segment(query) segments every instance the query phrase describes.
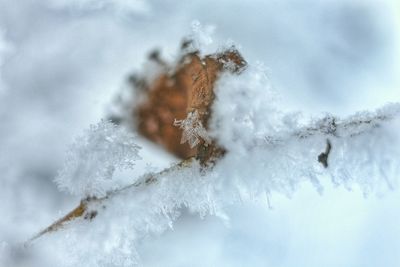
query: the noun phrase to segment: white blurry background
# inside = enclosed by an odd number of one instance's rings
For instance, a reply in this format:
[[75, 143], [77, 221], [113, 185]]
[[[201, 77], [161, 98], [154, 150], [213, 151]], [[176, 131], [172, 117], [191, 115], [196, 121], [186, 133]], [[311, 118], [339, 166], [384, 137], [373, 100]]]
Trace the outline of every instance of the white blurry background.
[[[161, 48], [164, 56], [172, 60], [177, 52], [181, 39], [190, 32], [190, 26], [193, 20], [215, 27], [214, 43], [218, 45], [233, 40], [250, 64], [261, 60], [267, 68], [272, 85], [281, 96], [286, 109], [301, 110], [310, 116], [327, 112], [345, 116], [359, 110], [376, 108], [388, 102], [400, 102], [400, 5], [395, 1], [332, 1], [208, 1], [186, 2], [170, 0], [46, 0], [42, 1], [20, 0], [0, 0], [0, 246], [22, 242], [75, 206], [79, 200], [58, 191], [53, 180], [62, 164], [66, 147], [83, 129], [105, 117], [113, 98], [124, 85], [128, 74], [140, 69], [149, 51], [156, 47]], [[400, 265], [400, 188], [380, 196], [371, 195], [366, 198], [356, 187], [351, 191], [333, 186], [327, 181], [323, 195], [319, 195], [311, 185], [304, 184], [291, 199], [278, 195], [272, 195], [271, 210], [266, 203], [246, 203], [231, 207], [228, 213], [231, 219], [228, 226], [216, 218], [208, 217], [204, 219], [188, 214], [179, 219], [173, 229], [160, 236], [149, 237], [137, 247], [145, 266], [394, 266]], [[166, 164], [170, 159], [145, 146], [144, 162]]]

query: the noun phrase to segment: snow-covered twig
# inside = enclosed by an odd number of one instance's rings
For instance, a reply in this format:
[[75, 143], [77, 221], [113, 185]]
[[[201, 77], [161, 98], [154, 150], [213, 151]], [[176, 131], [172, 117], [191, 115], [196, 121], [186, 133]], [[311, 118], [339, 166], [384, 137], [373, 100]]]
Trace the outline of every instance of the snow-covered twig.
[[[386, 122], [394, 118], [400, 114], [400, 108], [394, 108], [387, 112], [378, 111], [374, 116], [369, 113], [361, 115], [354, 116], [348, 119], [343, 120], [330, 116], [324, 118], [307, 127], [305, 127], [289, 135], [291, 139], [295, 138], [304, 139], [319, 135], [328, 137], [343, 138], [348, 138], [353, 137], [367, 133], [373, 129], [379, 127], [381, 123]], [[98, 198], [94, 197], [89, 197], [82, 200], [79, 206], [65, 216], [54, 223], [33, 237], [29, 242], [33, 241], [46, 233], [55, 231], [62, 227], [65, 223], [77, 218], [82, 217], [86, 219], [93, 219], [96, 215], [95, 207], [111, 198], [124, 192], [133, 189], [137, 190], [138, 188], [156, 183], [162, 177], [168, 174], [190, 166], [194, 159], [190, 158], [158, 173], [149, 173], [142, 176], [133, 183], [127, 186], [107, 192], [106, 196]], [[328, 167], [328, 156], [332, 147], [332, 145], [328, 138], [327, 143], [327, 147], [325, 151], [319, 155], [318, 160], [324, 167]], [[279, 140], [275, 138], [266, 138], [264, 145], [276, 145], [290, 142], [288, 138]]]
[[25, 246], [29, 246], [33, 242], [45, 234], [56, 231], [62, 228], [67, 223], [78, 218], [83, 218], [87, 220], [93, 220], [97, 215], [97, 207], [105, 202], [111, 198], [124, 192], [157, 183], [162, 176], [190, 166], [194, 160], [193, 158], [189, 158], [159, 172], [155, 173], [148, 173], [140, 177], [133, 183], [124, 187], [110, 191], [103, 197], [98, 198], [94, 197], [88, 197], [82, 200], [78, 206], [61, 218], [35, 235], [26, 242], [25, 241]]
[[[119, 246], [127, 246], [134, 250], [138, 241], [150, 234], [159, 233], [173, 227], [173, 222], [180, 216], [182, 207], [203, 216], [210, 213], [225, 219], [224, 211], [227, 206], [238, 201], [254, 200], [259, 201], [270, 201], [270, 192], [276, 192], [290, 195], [299, 183], [309, 180], [320, 192], [323, 186], [318, 181], [330, 175], [333, 183], [349, 187], [353, 184], [360, 185], [365, 192], [379, 186], [381, 179], [390, 187], [395, 184], [400, 168], [398, 161], [399, 149], [390, 144], [393, 140], [398, 145], [396, 137], [396, 124], [399, 113], [393, 109], [387, 109], [382, 117], [369, 114], [360, 115], [344, 120], [337, 120], [340, 129], [336, 129], [338, 136], [334, 135], [320, 122], [311, 123], [309, 127], [300, 128], [312, 133], [301, 138], [296, 133], [300, 130], [294, 130], [290, 133], [278, 135], [280, 142], [264, 142], [250, 147], [244, 146], [241, 141], [231, 147], [224, 156], [218, 160], [212, 169], [203, 167], [199, 161], [191, 158], [157, 173], [145, 174], [129, 185], [107, 191], [106, 195], [84, 199], [78, 207], [64, 217], [29, 240], [27, 244], [43, 245], [47, 242], [35, 242], [39, 237], [41, 241], [48, 240], [52, 246], [61, 246], [63, 251], [73, 256], [68, 266], [72, 266], [92, 251], [102, 256], [95, 261], [111, 261], [110, 257], [124, 260], [125, 252]], [[326, 141], [326, 136], [331, 139], [332, 151], [324, 150], [329, 156], [329, 168], [323, 169], [315, 158]], [[95, 244], [91, 241], [101, 235]], [[125, 265], [130, 266], [131, 262], [127, 260]], [[134, 260], [139, 259], [135, 253]]]

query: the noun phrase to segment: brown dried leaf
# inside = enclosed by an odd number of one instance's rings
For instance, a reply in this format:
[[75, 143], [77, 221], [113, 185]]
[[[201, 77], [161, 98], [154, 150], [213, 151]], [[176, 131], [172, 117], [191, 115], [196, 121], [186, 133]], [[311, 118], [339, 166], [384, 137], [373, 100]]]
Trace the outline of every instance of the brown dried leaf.
[[[155, 60], [153, 55], [151, 59], [165, 67], [165, 71], [158, 76], [149, 86], [142, 82], [135, 83], [147, 96], [145, 100], [134, 108], [134, 116], [137, 122], [137, 128], [139, 133], [150, 140], [162, 146], [172, 154], [184, 159], [195, 156], [203, 163], [209, 162], [223, 154], [223, 149], [218, 147], [214, 141], [207, 139], [200, 126], [207, 129], [210, 116], [210, 108], [214, 99], [214, 85], [220, 74], [226, 71], [238, 73], [245, 67], [246, 63], [236, 49], [230, 49], [223, 52], [202, 57], [197, 52], [187, 53], [183, 55], [176, 66], [168, 66], [157, 56]], [[197, 136], [187, 136], [187, 132], [181, 133], [186, 119], [195, 113], [199, 122], [193, 122], [199, 127]], [[197, 146], [192, 149], [188, 143], [181, 144], [181, 140], [189, 140], [193, 138], [199, 138], [192, 141]]]

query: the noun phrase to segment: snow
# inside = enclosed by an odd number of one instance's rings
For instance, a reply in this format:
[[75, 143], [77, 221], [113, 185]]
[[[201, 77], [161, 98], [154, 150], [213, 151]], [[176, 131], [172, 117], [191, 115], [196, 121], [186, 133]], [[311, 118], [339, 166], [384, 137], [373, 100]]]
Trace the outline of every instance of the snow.
[[[0, 119], [0, 169], [2, 173], [0, 195], [0, 266], [121, 266], [137, 262], [148, 266], [398, 266], [400, 245], [398, 187], [394, 178], [398, 168], [394, 161], [398, 156], [398, 121], [382, 124], [368, 133], [349, 139], [330, 136], [333, 148], [329, 158], [330, 167], [326, 170], [317, 161], [318, 154], [325, 150], [326, 134], [321, 132], [297, 146], [293, 140], [278, 144], [277, 148], [261, 147], [253, 149], [252, 133], [260, 143], [272, 144], [278, 135], [291, 135], [293, 125], [300, 131], [304, 125], [321, 125], [322, 119], [336, 115], [344, 124], [353, 118], [347, 116], [361, 110], [375, 110], [388, 102], [399, 102], [398, 54], [399, 42], [396, 8], [391, 1], [327, 1], [321, 2], [295, 1], [208, 1], [179, 3], [175, 1], [48, 1], [37, 3], [0, 1]], [[174, 61], [181, 40], [186, 33], [190, 35], [193, 20], [202, 22], [203, 45], [219, 46], [234, 41], [250, 64], [250, 71], [242, 74], [254, 84], [247, 84], [245, 79], [221, 81], [244, 93], [243, 102], [214, 107], [221, 111], [214, 122], [231, 130], [210, 132], [233, 150], [214, 171], [211, 177], [199, 174], [196, 169], [189, 169], [175, 180], [175, 175], [166, 177], [163, 185], [133, 192], [122, 201], [116, 199], [92, 221], [76, 221], [64, 230], [39, 240], [28, 251], [19, 245], [73, 208], [80, 198], [59, 191], [53, 180], [65, 162], [65, 149], [82, 130], [104, 118], [114, 96], [133, 69], [141, 69], [146, 53], [159, 46], [167, 60]], [[122, 185], [153, 168], [160, 170], [174, 160], [139, 139], [134, 139], [141, 147], [142, 159], [130, 173], [114, 173], [112, 180]], [[367, 119], [393, 110], [385, 110], [357, 115]], [[237, 114], [233, 122], [223, 117], [223, 110]], [[356, 127], [345, 132], [346, 136], [366, 130]], [[227, 90], [218, 96], [229, 99], [235, 97]], [[310, 179], [308, 169], [318, 170], [318, 176]], [[266, 69], [255, 64], [256, 60], [264, 62]], [[294, 174], [301, 175], [303, 183], [299, 183]], [[317, 117], [309, 122], [310, 113]], [[197, 189], [186, 193], [186, 187]], [[178, 207], [180, 203], [193, 208]], [[246, 112], [238, 117], [239, 109]], [[258, 88], [266, 88], [260, 95]]]

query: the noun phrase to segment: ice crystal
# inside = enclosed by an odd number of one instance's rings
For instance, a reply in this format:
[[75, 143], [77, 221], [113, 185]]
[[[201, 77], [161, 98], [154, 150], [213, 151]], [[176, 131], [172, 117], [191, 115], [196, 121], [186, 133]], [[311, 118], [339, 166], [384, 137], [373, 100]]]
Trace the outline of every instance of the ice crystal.
[[211, 143], [211, 140], [206, 130], [203, 126], [199, 118], [199, 114], [197, 110], [189, 112], [186, 119], [182, 120], [175, 120], [173, 125], [178, 127], [183, 130], [182, 135], [181, 144], [188, 143], [192, 149], [199, 144], [201, 139], [207, 143]]
[[[82, 220], [73, 222], [65, 232], [58, 231], [37, 244], [41, 251], [50, 252], [58, 266], [79, 266], [84, 258], [86, 266], [130, 266], [141, 265], [140, 254], [136, 249], [147, 236], [161, 233], [173, 227], [174, 223], [181, 215], [182, 208], [204, 216], [210, 214], [226, 220], [225, 212], [232, 203], [250, 201], [269, 203], [271, 193], [281, 193], [290, 196], [299, 184], [309, 181], [321, 193], [323, 189], [322, 179], [331, 178], [332, 183], [350, 188], [355, 185], [360, 186], [366, 194], [377, 189], [396, 187], [400, 168], [400, 140], [398, 136], [400, 105], [393, 105], [377, 111], [360, 113], [347, 119], [341, 119], [330, 115], [300, 124], [300, 114], [289, 114], [279, 110], [272, 93], [266, 88], [265, 77], [259, 69], [248, 68], [241, 76], [231, 75], [223, 78], [217, 87], [211, 127], [213, 135], [219, 143], [228, 146], [229, 150], [212, 169], [202, 169], [195, 159], [157, 174], [148, 174], [138, 178], [137, 182], [129, 188], [104, 200], [106, 208], [100, 209], [96, 219], [89, 222]], [[91, 166], [115, 166], [132, 153], [137, 156], [137, 147], [131, 142], [131, 153], [122, 153], [115, 157], [116, 146], [126, 139], [126, 135], [120, 133], [121, 129], [108, 123], [92, 127], [73, 149], [75, 157], [69, 160], [66, 177], [74, 177], [78, 165], [83, 164]], [[200, 120], [198, 111], [192, 111], [185, 120], [174, 121], [183, 131], [182, 141], [194, 146], [202, 139], [209, 143], [210, 139]], [[82, 181], [71, 188], [87, 188], [93, 193], [92, 181], [84, 178], [93, 176], [90, 171], [78, 172]], [[328, 160], [329, 164], [326, 169], [318, 161], [318, 155], [325, 150], [327, 137], [332, 145]], [[110, 136], [118, 135], [110, 145], [107, 140]], [[99, 177], [109, 177], [106, 171]], [[74, 183], [73, 179], [69, 178], [68, 183]], [[60, 263], [59, 258], [68, 260]]]
[[118, 186], [112, 179], [114, 172], [117, 170], [132, 168], [136, 160], [141, 159], [138, 155], [139, 146], [135, 144], [135, 139], [133, 135], [121, 127], [119, 127], [107, 121], [103, 121], [95, 125], [91, 125], [84, 135], [77, 138], [74, 144], [72, 144], [68, 153], [65, 165], [56, 179], [57, 183], [62, 190], [66, 190], [73, 194], [80, 196], [104, 196], [106, 192]]

